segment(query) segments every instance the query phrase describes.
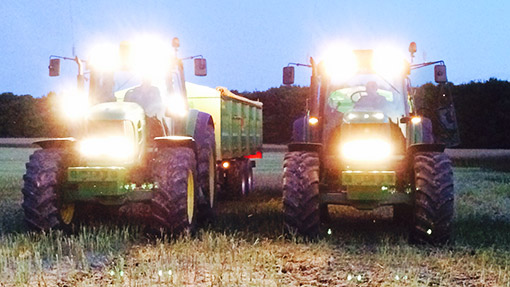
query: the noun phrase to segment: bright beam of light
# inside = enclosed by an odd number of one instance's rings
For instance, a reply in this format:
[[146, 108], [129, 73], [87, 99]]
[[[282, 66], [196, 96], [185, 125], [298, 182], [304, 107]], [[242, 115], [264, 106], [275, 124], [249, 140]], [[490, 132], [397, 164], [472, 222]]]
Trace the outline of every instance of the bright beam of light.
[[141, 76], [153, 79], [164, 74], [169, 70], [174, 53], [173, 49], [170, 44], [158, 37], [150, 35], [145, 35], [137, 37], [132, 43], [131, 58], [133, 70], [141, 74]]
[[104, 43], [93, 46], [90, 52], [89, 59], [89, 64], [96, 70], [106, 72], [113, 72], [119, 68], [120, 58], [119, 60], [118, 46], [113, 44], [107, 43]]
[[388, 47], [382, 47], [374, 50], [372, 64], [374, 71], [382, 76], [386, 78], [390, 78], [402, 76], [405, 66], [405, 58], [403, 53], [397, 49], [395, 49]]
[[88, 110], [89, 104], [87, 94], [83, 91], [79, 90], [75, 88], [73, 89], [67, 89], [60, 95], [59, 99], [60, 109], [62, 113], [66, 118], [71, 119], [77, 119], [85, 116]]
[[92, 138], [83, 139], [80, 143], [80, 151], [84, 156], [89, 157], [107, 157], [117, 159], [126, 159], [134, 155], [135, 149], [133, 143], [128, 138], [119, 136], [121, 137]]
[[355, 75], [358, 69], [358, 64], [356, 56], [353, 51], [353, 50], [344, 45], [331, 45], [326, 51], [323, 56], [326, 74], [327, 73], [333, 80], [340, 81], [346, 80]]
[[344, 158], [349, 160], [364, 161], [378, 161], [383, 160], [387, 158], [391, 155], [392, 149], [391, 144], [385, 140], [377, 139], [366, 139], [362, 140], [354, 140], [346, 143], [342, 146], [341, 151]]

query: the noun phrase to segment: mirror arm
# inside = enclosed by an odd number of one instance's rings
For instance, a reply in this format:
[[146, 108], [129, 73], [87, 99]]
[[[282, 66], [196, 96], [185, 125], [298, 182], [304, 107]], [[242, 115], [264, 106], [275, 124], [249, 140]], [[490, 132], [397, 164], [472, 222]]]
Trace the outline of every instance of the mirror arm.
[[439, 60], [441, 61], [429, 62], [417, 64], [414, 64], [410, 65], [410, 69], [412, 70], [421, 68], [432, 65], [438, 64], [445, 65], [443, 60]]
[[201, 55], [194, 55], [196, 56], [192, 56], [179, 59], [182, 60], [189, 60], [197, 58], [199, 58], [203, 59], [203, 56]]
[[309, 64], [293, 63], [288, 63], [287, 67], [288, 66], [292, 66], [290, 65], [299, 66], [307, 67], [311, 68], [313, 66]]

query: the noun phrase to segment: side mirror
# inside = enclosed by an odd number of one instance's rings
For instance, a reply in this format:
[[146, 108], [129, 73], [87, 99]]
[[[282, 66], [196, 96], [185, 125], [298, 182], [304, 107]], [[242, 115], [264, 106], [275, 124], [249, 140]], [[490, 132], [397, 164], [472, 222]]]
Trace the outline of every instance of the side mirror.
[[207, 68], [206, 59], [202, 58], [195, 58], [194, 61], [194, 70], [195, 76], [206, 76], [207, 74]]
[[283, 84], [286, 85], [290, 85], [294, 83], [294, 67], [292, 66], [288, 66], [283, 68]]
[[447, 81], [446, 65], [437, 65], [435, 67], [434, 65], [434, 70], [435, 82], [438, 83], [446, 83]]
[[48, 67], [49, 69], [49, 76], [52, 77], [59, 76], [60, 74], [60, 59], [50, 59], [50, 62]]

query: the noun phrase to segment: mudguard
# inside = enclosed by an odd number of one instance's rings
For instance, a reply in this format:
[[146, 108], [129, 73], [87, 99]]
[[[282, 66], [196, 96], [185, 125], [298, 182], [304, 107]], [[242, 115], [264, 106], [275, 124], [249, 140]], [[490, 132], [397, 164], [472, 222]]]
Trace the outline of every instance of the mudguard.
[[[212, 126], [214, 129], [214, 124], [212, 116], [208, 114], [203, 112], [197, 111], [196, 116], [194, 122], [194, 129], [192, 134], [194, 139], [199, 143], [200, 143], [204, 135], [203, 131], [205, 131], [206, 130], [208, 126]], [[197, 110], [192, 110], [195, 111]]]
[[196, 145], [195, 141], [192, 137], [184, 136], [167, 136], [163, 137], [156, 137], [154, 140], [158, 148], [165, 147], [187, 147], [191, 148], [196, 151]]
[[301, 117], [296, 120], [295, 120], [293, 124], [292, 139], [293, 142], [306, 142], [305, 120], [305, 117]]
[[44, 149], [53, 148], [71, 148], [75, 146], [76, 142], [77, 141], [73, 138], [56, 138], [52, 139], [44, 140], [34, 142], [33, 144], [35, 144], [39, 146]]
[[322, 144], [314, 143], [307, 143], [299, 142], [297, 143], [290, 143], [288, 146], [288, 150], [289, 152], [298, 151], [320, 152], [322, 148]]

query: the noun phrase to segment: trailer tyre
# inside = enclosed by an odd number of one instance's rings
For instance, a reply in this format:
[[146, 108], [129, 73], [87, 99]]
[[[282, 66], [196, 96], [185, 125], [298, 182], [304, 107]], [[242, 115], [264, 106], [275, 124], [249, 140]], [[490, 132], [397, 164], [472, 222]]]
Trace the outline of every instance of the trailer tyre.
[[450, 240], [454, 210], [454, 198], [453, 175], [450, 159], [444, 153], [434, 152], [419, 152], [414, 156], [415, 193], [414, 221], [410, 236], [411, 241], [417, 243], [427, 243], [435, 245], [445, 244]]
[[251, 166], [249, 160], [241, 158], [231, 162], [231, 166], [225, 171], [224, 188], [223, 197], [227, 199], [234, 199], [246, 196], [247, 194], [251, 192], [253, 185], [253, 174]]
[[175, 147], [173, 148], [164, 148], [160, 149], [155, 157], [153, 167], [153, 178], [157, 188], [153, 195], [151, 202], [152, 228], [158, 232], [169, 232], [175, 234], [187, 231], [194, 232], [196, 217], [196, 209], [197, 189], [195, 184], [196, 180], [196, 161], [193, 149], [186, 147]]
[[241, 189], [242, 195], [245, 196], [253, 192], [253, 169], [250, 160], [244, 160], [242, 164], [241, 173], [242, 174]]
[[284, 161], [283, 188], [283, 202], [284, 224], [286, 232], [293, 234], [298, 234], [310, 237], [314, 237], [319, 234], [320, 224], [319, 191], [319, 158], [317, 152], [309, 152], [298, 151], [286, 153]]
[[23, 197], [22, 207], [25, 215], [25, 221], [30, 229], [38, 231], [46, 231], [50, 229], [69, 229], [75, 217], [75, 209], [74, 204], [62, 204], [60, 194], [66, 174], [66, 169], [69, 164], [70, 153], [62, 149], [50, 148], [35, 151], [30, 157], [29, 161], [26, 165], [26, 173], [23, 177], [24, 185], [22, 189]]

